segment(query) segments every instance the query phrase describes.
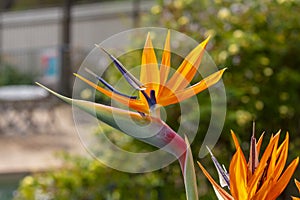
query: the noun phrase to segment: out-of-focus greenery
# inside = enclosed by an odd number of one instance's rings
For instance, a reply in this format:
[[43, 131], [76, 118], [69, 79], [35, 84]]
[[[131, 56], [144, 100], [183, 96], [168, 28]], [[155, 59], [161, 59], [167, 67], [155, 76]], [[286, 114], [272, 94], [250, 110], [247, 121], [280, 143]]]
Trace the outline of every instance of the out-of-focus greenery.
[[218, 66], [229, 67], [224, 76], [224, 82], [226, 86], [228, 101], [228, 113], [226, 127], [248, 133], [254, 119], [256, 121], [257, 129], [269, 132], [275, 132], [280, 129], [290, 131], [292, 135], [296, 135], [300, 125], [299, 120], [300, 108], [297, 104], [299, 99], [300, 79], [300, 59], [297, 55], [300, 50], [300, 23], [299, 19], [300, 13], [300, 2], [285, 0], [271, 1], [267, 0], [259, 1], [211, 1], [175, 0], [163, 5], [162, 1], [152, 9], [153, 16], [151, 20], [159, 23], [163, 26], [183, 32], [201, 42], [208, 34], [213, 36], [207, 49]]
[[[227, 115], [224, 129], [218, 144], [219, 149], [214, 149], [217, 153], [222, 151], [221, 161], [228, 165], [229, 159], [228, 154], [232, 156], [233, 150], [229, 130], [233, 129], [244, 144], [244, 149], [248, 150], [248, 141], [251, 135], [252, 121], [256, 122], [257, 135], [265, 130], [265, 144], [271, 134], [280, 130], [289, 131], [291, 140], [289, 150], [289, 161], [300, 154], [300, 108], [299, 104], [300, 96], [300, 59], [298, 55], [300, 51], [300, 0], [236, 0], [230, 1], [214, 0], [182, 0], [166, 1], [160, 0], [151, 10], [153, 16], [146, 18], [149, 25], [156, 24], [185, 33], [200, 42], [209, 35], [213, 36], [207, 49], [219, 68], [228, 67], [223, 79], [226, 88], [227, 98]], [[193, 146], [201, 144], [201, 135], [205, 134], [205, 125], [201, 125], [203, 129], [198, 133], [199, 141], [195, 140]], [[210, 116], [206, 117], [201, 113], [201, 124], [208, 124]], [[288, 199], [287, 192], [281, 198]], [[199, 101], [203, 98], [203, 94], [199, 94]], [[295, 176], [299, 178], [299, 169]], [[294, 185], [290, 188], [295, 189]], [[228, 149], [232, 150], [226, 153]]]
[[7, 65], [0, 65], [0, 86], [4, 85], [23, 84], [33, 84], [33, 78], [31, 75], [23, 73], [11, 66]]
[[[300, 97], [300, 56], [296, 55], [300, 52], [300, 0], [236, 0], [230, 1], [214, 0], [181, 0], [167, 1], [159, 0], [151, 10], [151, 15], [144, 16], [144, 24], [152, 26], [160, 26], [177, 30], [184, 33], [200, 42], [209, 35], [213, 36], [207, 48], [213, 59], [220, 68], [228, 67], [223, 79], [226, 88], [227, 98], [227, 114], [224, 129], [219, 141], [213, 151], [221, 163], [228, 167], [230, 159], [234, 152], [234, 148], [231, 140], [230, 129], [235, 131], [241, 142], [244, 152], [248, 152], [250, 135], [252, 134], [252, 121], [255, 120], [257, 136], [262, 132], [266, 130], [263, 148], [271, 135], [279, 130], [290, 132], [289, 161], [300, 154], [300, 139], [299, 135], [300, 117], [300, 108], [298, 104]], [[140, 175], [135, 175], [118, 172], [98, 165], [96, 161], [91, 161], [77, 158], [68, 160], [66, 167], [56, 171], [27, 178], [22, 181], [19, 190], [19, 199], [33, 199], [31, 195], [48, 193], [52, 195], [52, 199], [184, 199], [184, 189], [178, 164], [173, 164], [157, 172]], [[210, 118], [210, 103], [207, 90], [198, 96], [201, 107], [201, 121], [198, 134], [192, 145], [195, 160], [199, 160], [215, 175], [212, 162], [208, 156], [202, 160], [197, 158], [199, 149], [208, 127]], [[199, 170], [197, 170], [200, 199], [216, 199], [210, 185]], [[167, 108], [173, 113], [168, 116], [168, 124], [176, 129], [178, 118], [173, 118], [169, 116], [180, 116], [180, 110], [175, 106]], [[296, 193], [295, 187], [292, 183], [280, 198], [289, 200], [289, 195]], [[143, 148], [144, 145], [133, 140], [131, 145], [136, 147], [135, 151]], [[299, 169], [295, 176], [299, 178]], [[115, 78], [111, 76], [109, 81]], [[178, 66], [177, 62], [174, 66]]]
[[[133, 199], [143, 199], [147, 200], [166, 199], [185, 199], [184, 192], [184, 187], [181, 182], [180, 171], [176, 172], [170, 171], [170, 168], [166, 168], [160, 171], [154, 173], [138, 174], [123, 173], [106, 167], [102, 165], [96, 160], [88, 159], [81, 157], [76, 157], [63, 154], [65, 162], [63, 168], [49, 172], [34, 175], [25, 177], [21, 182], [17, 193], [14, 198], [16, 200], [50, 199], [61, 200], [106, 200]], [[174, 183], [174, 173], [177, 177], [177, 181]], [[173, 190], [177, 190], [181, 192], [174, 193]], [[169, 188], [164, 186], [169, 184]]]

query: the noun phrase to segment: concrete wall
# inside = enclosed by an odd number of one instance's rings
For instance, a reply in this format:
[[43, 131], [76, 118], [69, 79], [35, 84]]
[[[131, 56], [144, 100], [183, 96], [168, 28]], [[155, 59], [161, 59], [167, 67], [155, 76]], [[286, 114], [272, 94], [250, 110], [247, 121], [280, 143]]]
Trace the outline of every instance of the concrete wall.
[[[46, 9], [31, 10], [16, 12], [7, 12], [2, 15], [2, 47], [3, 51], [12, 50], [18, 50], [26, 48], [36, 48], [59, 45], [60, 43], [62, 8], [50, 8]], [[98, 3], [85, 5], [73, 6], [72, 11], [72, 43], [74, 47], [88, 47], [95, 44], [94, 43], [102, 41], [111, 35], [133, 27], [133, 1], [113, 2]], [[154, 2], [152, 1], [141, 1], [140, 11], [144, 12], [150, 9]]]
[[[43, 56], [57, 56], [60, 47], [62, 30], [61, 25], [62, 15], [63, 17], [62, 8], [53, 8], [30, 10], [14, 12], [5, 12], [2, 16], [2, 53], [2, 60], [12, 66], [18, 66], [20, 70], [27, 71], [29, 70], [40, 71], [44, 64]], [[112, 35], [134, 27], [134, 20], [133, 12], [134, 8], [133, 1], [109, 2], [72, 6], [72, 19], [71, 32], [72, 48], [74, 51], [74, 59], [84, 56], [87, 52], [93, 48], [95, 43], [99, 43]], [[139, 8], [140, 12], [148, 12], [155, 1], [141, 1]]]

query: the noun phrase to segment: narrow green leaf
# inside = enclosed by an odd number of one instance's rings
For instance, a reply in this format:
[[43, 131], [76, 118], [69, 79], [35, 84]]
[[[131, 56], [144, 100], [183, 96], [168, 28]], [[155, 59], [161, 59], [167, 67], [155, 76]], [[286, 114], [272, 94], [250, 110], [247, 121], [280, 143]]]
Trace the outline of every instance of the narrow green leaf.
[[[143, 117], [138, 113], [117, 108], [105, 105], [87, 101], [81, 100], [72, 99], [61, 95], [53, 91], [39, 83], [35, 83], [40, 86], [67, 103], [77, 107], [94, 116], [101, 121], [121, 131], [122, 132], [139, 140], [166, 151], [172, 154], [178, 158], [184, 153], [186, 149], [186, 145], [183, 139], [175, 132], [164, 122], [158, 118], [147, 116]], [[120, 124], [123, 126], [120, 129]]]
[[185, 140], [187, 148], [186, 150], [185, 157], [183, 165], [184, 166], [183, 171], [184, 177], [184, 181], [186, 192], [186, 194], [187, 200], [198, 200], [197, 182], [196, 179], [194, 164], [193, 157], [190, 148], [189, 143], [186, 137], [185, 136]]

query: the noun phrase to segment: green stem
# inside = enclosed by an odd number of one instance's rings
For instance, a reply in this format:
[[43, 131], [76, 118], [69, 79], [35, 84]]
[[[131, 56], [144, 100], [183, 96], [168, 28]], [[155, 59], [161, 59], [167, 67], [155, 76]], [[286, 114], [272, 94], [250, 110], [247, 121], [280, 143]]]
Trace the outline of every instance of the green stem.
[[186, 192], [186, 196], [187, 200], [198, 200], [197, 182], [196, 179], [194, 164], [192, 154], [188, 143], [186, 139], [187, 147], [188, 147], [186, 151], [178, 160], [179, 160], [183, 176], [185, 187]]

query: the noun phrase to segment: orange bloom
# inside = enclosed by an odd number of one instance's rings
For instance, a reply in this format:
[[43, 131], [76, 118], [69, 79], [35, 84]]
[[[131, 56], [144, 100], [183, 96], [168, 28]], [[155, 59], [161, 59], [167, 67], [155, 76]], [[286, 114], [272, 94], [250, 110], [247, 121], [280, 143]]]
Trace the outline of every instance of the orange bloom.
[[[300, 193], [300, 182], [299, 181], [295, 179], [296, 180], [294, 180], [299, 193]], [[300, 198], [298, 197], [292, 197], [292, 200], [300, 200]]]
[[[284, 170], [288, 154], [289, 133], [287, 133], [284, 141], [279, 146], [278, 144], [280, 132], [271, 137], [270, 141], [263, 154], [260, 160], [258, 158], [262, 141], [263, 135], [259, 138], [258, 142], [256, 142], [256, 138], [252, 136], [251, 140], [249, 161], [247, 162], [236, 137], [233, 131], [231, 133], [236, 148], [236, 152], [231, 160], [229, 170], [229, 185], [227, 185], [230, 189], [230, 194], [219, 185], [212, 178], [202, 165], [198, 162], [199, 165], [205, 175], [209, 180], [213, 186], [219, 199], [251, 200], [275, 200], [280, 195], [287, 185], [297, 166], [299, 161], [298, 157], [291, 162], [288, 167]], [[217, 168], [219, 174], [225, 173], [221, 169]]]
[[155, 52], [151, 42], [150, 34], [148, 34], [142, 54], [141, 68], [140, 75], [140, 80], [138, 80], [126, 70], [124, 66], [113, 56], [103, 49], [113, 61], [115, 65], [121, 72], [132, 87], [139, 91], [139, 98], [124, 95], [114, 89], [100, 77], [96, 75], [89, 70], [87, 70], [99, 79], [108, 89], [106, 89], [92, 82], [77, 74], [74, 75], [79, 78], [102, 93], [119, 102], [139, 112], [148, 114], [154, 111], [157, 105], [165, 106], [177, 103], [189, 98], [201, 92], [219, 81], [225, 69], [216, 72], [190, 87], [189, 85], [196, 73], [201, 62], [209, 38], [208, 38], [191, 51], [183, 61], [172, 77], [168, 81], [168, 77], [171, 66], [170, 34], [170, 32], [168, 32], [165, 43], [161, 62], [158, 64]]

